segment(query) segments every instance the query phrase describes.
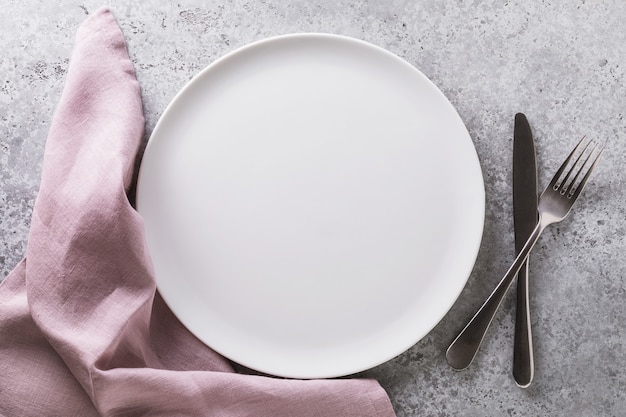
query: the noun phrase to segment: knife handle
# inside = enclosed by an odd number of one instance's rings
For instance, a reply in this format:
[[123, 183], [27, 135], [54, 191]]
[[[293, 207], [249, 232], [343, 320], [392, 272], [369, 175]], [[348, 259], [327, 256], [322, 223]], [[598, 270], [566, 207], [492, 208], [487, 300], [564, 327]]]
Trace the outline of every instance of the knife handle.
[[517, 289], [517, 300], [516, 317], [514, 339], [513, 372], [515, 383], [521, 388], [526, 388], [531, 385], [534, 375], [534, 357], [530, 315], [529, 302], [528, 280], [529, 268], [527, 259], [518, 274]]

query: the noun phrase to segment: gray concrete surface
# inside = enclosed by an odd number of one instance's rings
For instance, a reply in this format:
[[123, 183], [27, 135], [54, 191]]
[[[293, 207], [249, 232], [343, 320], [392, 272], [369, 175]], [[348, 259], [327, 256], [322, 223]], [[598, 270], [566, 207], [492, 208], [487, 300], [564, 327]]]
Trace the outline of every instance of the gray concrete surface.
[[[246, 43], [274, 35], [297, 32], [330, 32], [360, 38], [386, 48], [407, 60], [435, 82], [457, 109], [473, 138], [484, 172], [486, 195], [485, 232], [476, 266], [458, 302], [430, 334], [404, 354], [362, 375], [377, 378], [389, 392], [398, 416], [626, 416], [626, 332], [625, 235], [626, 83], [626, 3], [620, 0], [524, 1], [467, 0], [461, 1], [228, 0], [140, 1], [110, 0], [109, 4], [123, 29], [142, 89], [146, 119], [146, 139], [171, 98], [194, 74], [220, 56]], [[0, 277], [4, 277], [24, 255], [32, 207], [36, 197], [47, 130], [62, 89], [77, 26], [103, 3], [94, 0], [46, 1], [4, 0], [0, 12]], [[537, 371], [534, 385], [525, 391], [516, 387], [511, 376], [514, 303], [512, 291], [499, 313], [474, 364], [467, 371], [453, 372], [446, 364], [443, 351], [505, 271], [513, 257], [513, 233], [510, 183], [513, 117], [518, 110], [527, 114], [537, 141], [540, 184], [544, 186], [569, 147], [583, 135], [609, 142], [609, 149], [569, 220], [546, 231], [533, 254], [531, 285]]]

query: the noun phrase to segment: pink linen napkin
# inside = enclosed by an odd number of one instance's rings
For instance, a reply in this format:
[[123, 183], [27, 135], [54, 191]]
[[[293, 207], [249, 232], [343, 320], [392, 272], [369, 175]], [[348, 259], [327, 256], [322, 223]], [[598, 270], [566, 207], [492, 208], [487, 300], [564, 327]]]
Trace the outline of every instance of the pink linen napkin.
[[391, 417], [395, 415], [386, 393], [376, 381], [352, 379], [302, 381], [236, 374], [227, 361], [191, 335], [168, 309], [156, 290], [151, 261], [144, 242], [142, 219], [130, 205], [126, 193], [131, 183], [134, 162], [142, 135], [144, 122], [139, 88], [122, 34], [110, 11], [103, 7], [88, 18], [78, 31], [65, 87], [47, 139], [41, 187], [34, 209], [26, 257], [0, 285], [0, 415], [7, 416], [266, 416], [320, 417], [325, 416]]

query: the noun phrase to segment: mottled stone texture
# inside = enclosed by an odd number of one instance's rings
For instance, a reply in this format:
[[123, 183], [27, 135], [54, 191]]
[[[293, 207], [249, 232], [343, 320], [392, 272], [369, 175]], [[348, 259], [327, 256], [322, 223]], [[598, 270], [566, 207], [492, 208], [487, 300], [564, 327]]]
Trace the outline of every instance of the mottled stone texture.
[[[620, 0], [524, 1], [436, 1], [194, 0], [179, 2], [110, 0], [109, 4], [125, 33], [144, 97], [147, 138], [168, 102], [193, 75], [220, 56], [254, 40], [291, 32], [331, 32], [364, 39], [398, 54], [431, 78], [457, 108], [473, 139], [485, 174], [486, 210], [484, 238], [474, 271], [454, 308], [428, 336], [404, 354], [364, 374], [376, 378], [387, 388], [399, 416], [626, 416], [626, 332], [625, 235], [626, 84], [626, 3]], [[45, 140], [53, 112], [61, 93], [77, 26], [102, 3], [92, 1], [31, 1], [5, 0], [0, 15], [0, 271], [3, 278], [24, 254], [32, 207], [37, 193]], [[512, 292], [506, 300], [474, 364], [466, 371], [454, 372], [445, 364], [444, 349], [505, 271], [513, 256], [511, 188], [510, 184], [513, 117], [520, 110], [527, 115], [536, 136], [540, 183], [544, 186], [569, 147], [582, 135], [609, 142], [609, 150], [569, 219], [545, 232], [531, 258], [531, 291], [537, 367], [535, 384], [525, 391], [515, 387], [511, 375], [514, 301]]]

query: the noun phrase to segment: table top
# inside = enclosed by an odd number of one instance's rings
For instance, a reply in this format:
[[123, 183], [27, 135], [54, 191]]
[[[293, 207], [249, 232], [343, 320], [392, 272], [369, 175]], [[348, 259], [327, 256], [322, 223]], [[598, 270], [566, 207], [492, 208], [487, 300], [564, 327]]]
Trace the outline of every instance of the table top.
[[[141, 87], [146, 119], [146, 141], [168, 102], [191, 77], [219, 57], [250, 42], [276, 35], [300, 32], [326, 32], [356, 37], [390, 50], [415, 66], [434, 82], [455, 106], [475, 145], [483, 171], [486, 195], [485, 232], [476, 265], [460, 298], [443, 320], [423, 339], [405, 353], [359, 376], [377, 378], [389, 394], [398, 416], [575, 415], [617, 416], [626, 413], [626, 310], [625, 213], [626, 103], [626, 3], [616, 0], [553, 2], [494, 1], [460, 2], [420, 1], [294, 1], [190, 0], [181, 4], [159, 0], [132, 2], [112, 0], [108, 3], [124, 32]], [[33, 204], [38, 191], [45, 141], [53, 113], [60, 97], [78, 25], [101, 4], [96, 1], [11, 2], [0, 16], [0, 175], [0, 280], [24, 257]], [[516, 387], [511, 374], [515, 306], [513, 290], [507, 296], [474, 363], [465, 371], [455, 372], [445, 363], [445, 349], [505, 272], [514, 256], [511, 188], [513, 119], [516, 112], [526, 113], [536, 140], [540, 188], [544, 186], [568, 150], [584, 135], [608, 143], [608, 149], [569, 218], [545, 231], [531, 257], [530, 301], [535, 349], [536, 372], [534, 384], [526, 390]]]

